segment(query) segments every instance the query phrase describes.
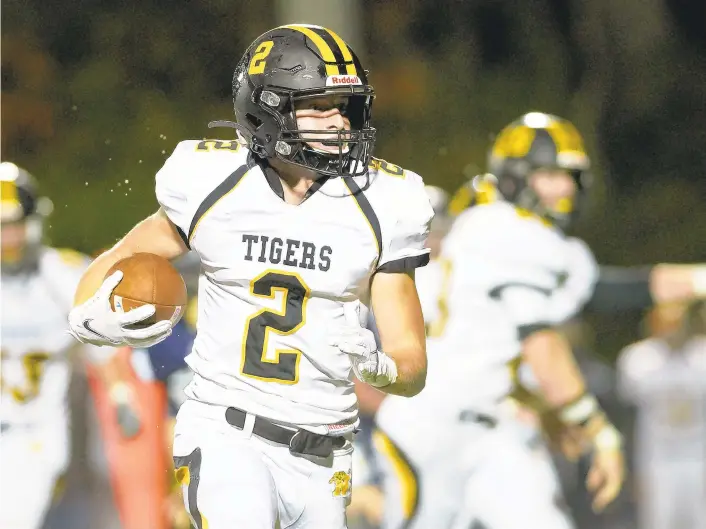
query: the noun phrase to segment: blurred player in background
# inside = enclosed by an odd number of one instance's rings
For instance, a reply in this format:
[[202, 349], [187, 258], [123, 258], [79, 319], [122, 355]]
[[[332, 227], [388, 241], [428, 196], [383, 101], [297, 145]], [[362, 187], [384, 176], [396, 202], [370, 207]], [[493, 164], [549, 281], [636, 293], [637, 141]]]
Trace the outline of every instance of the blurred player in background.
[[694, 304], [681, 303], [665, 304], [654, 308], [647, 319], [651, 336], [624, 349], [618, 359], [620, 393], [625, 400], [635, 406], [637, 411], [637, 425], [635, 433], [635, 462], [639, 529], [699, 529], [706, 526], [706, 310], [702, 301]]
[[0, 166], [1, 232], [1, 342], [0, 451], [0, 465], [3, 487], [0, 496], [0, 526], [4, 529], [39, 529], [52, 502], [60, 479], [68, 466], [70, 457], [70, 419], [67, 398], [73, 356], [80, 348], [89, 353], [95, 361], [102, 362], [112, 353], [112, 349], [100, 349], [78, 345], [65, 330], [66, 318], [72, 305], [73, 293], [90, 259], [73, 251], [46, 247], [41, 243], [44, 217], [51, 212], [51, 202], [37, 193], [36, 182], [27, 171], [10, 162], [2, 162]]
[[[204, 275], [199, 284], [198, 333], [187, 362], [195, 373], [177, 418], [174, 448], [175, 464], [193, 526], [202, 529], [297, 527], [345, 528], [345, 506], [350, 502], [352, 434], [358, 424], [358, 408], [352, 381], [355, 376], [387, 393], [414, 396], [424, 387], [426, 364], [423, 323], [413, 272], [429, 260], [425, 243], [432, 212], [420, 176], [371, 156], [376, 133], [370, 124], [374, 92], [357, 57], [337, 34], [320, 26], [292, 25], [274, 29], [257, 38], [244, 54], [233, 75], [233, 96], [239, 141], [182, 141], [156, 176], [156, 194], [161, 208], [90, 265], [79, 286], [68, 324], [77, 340], [104, 345], [117, 343], [143, 347], [161, 342], [173, 331], [167, 321], [136, 330], [128, 325], [152, 315], [155, 307], [145, 306], [121, 315], [110, 310], [109, 294], [122, 278], [120, 272], [104, 280], [112, 264], [141, 250], [174, 259], [193, 249], [200, 258]], [[384, 351], [377, 348], [373, 334], [362, 326], [369, 306], [374, 308]]]
[[[518, 435], [516, 417], [505, 405], [510, 395], [536, 409], [549, 439], [573, 459], [587, 450], [593, 451], [593, 464], [587, 479], [596, 510], [602, 510], [620, 491], [624, 474], [620, 436], [586, 388], [568, 344], [554, 328], [580, 311], [587, 303], [608, 310], [648, 306], [654, 300], [688, 298], [705, 293], [696, 280], [699, 267], [662, 265], [624, 275], [612, 270], [599, 271], [590, 251], [582, 241], [563, 234], [579, 210], [590, 184], [589, 161], [580, 135], [571, 123], [547, 114], [529, 113], [502, 130], [490, 153], [490, 174], [474, 178], [450, 206], [460, 212], [443, 243], [440, 259], [445, 271], [438, 303], [438, 317], [428, 328], [429, 373], [425, 392], [406, 402], [387, 396], [376, 415], [383, 436], [382, 451], [386, 456], [386, 528], [408, 523], [407, 527], [467, 527], [474, 523], [496, 528], [570, 528], [571, 522], [557, 504], [558, 480], [545, 451], [538, 455], [528, 444], [527, 435]], [[526, 361], [542, 397], [518, 385], [518, 371]], [[467, 481], [467, 491], [457, 483]]]

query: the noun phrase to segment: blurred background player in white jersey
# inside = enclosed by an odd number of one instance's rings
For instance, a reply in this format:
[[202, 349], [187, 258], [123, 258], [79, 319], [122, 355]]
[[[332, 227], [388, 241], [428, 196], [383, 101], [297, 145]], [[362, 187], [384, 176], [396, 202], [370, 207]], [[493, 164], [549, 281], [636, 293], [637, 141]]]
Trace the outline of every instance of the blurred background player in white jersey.
[[0, 462], [3, 483], [0, 498], [0, 526], [4, 529], [39, 529], [54, 498], [59, 481], [69, 464], [70, 444], [70, 423], [67, 395], [71, 373], [71, 361], [79, 350], [90, 353], [95, 360], [103, 361], [112, 349], [101, 350], [77, 344], [65, 330], [65, 321], [72, 304], [74, 291], [89, 261], [87, 257], [70, 250], [50, 248], [42, 244], [42, 223], [53, 207], [49, 199], [38, 195], [35, 179], [25, 170], [10, 162], [1, 162], [0, 167], [1, 227], [1, 284], [2, 308], [0, 333], [1, 337]]
[[[477, 206], [461, 212], [444, 241], [440, 257], [445, 273], [440, 294], [438, 320], [428, 327], [429, 374], [425, 391], [407, 403], [393, 397], [383, 400], [376, 421], [386, 435], [381, 447], [388, 457], [386, 491], [390, 491], [385, 527], [395, 527], [406, 521], [409, 527], [450, 524], [454, 520], [459, 528], [477, 522], [492, 527], [566, 527], [572, 525], [557, 503], [557, 479], [545, 450], [538, 455], [527, 449], [527, 439], [515, 432], [516, 420], [500, 403], [518, 390], [517, 371], [522, 361], [529, 363], [542, 397], [523, 391], [528, 403], [539, 409], [545, 431], [571, 458], [593, 449], [593, 466], [587, 479], [596, 510], [601, 511], [620, 492], [623, 476], [621, 438], [586, 388], [566, 340], [554, 328], [579, 312], [586, 303], [608, 311], [647, 306], [654, 300], [682, 299], [704, 294], [698, 287], [699, 266], [661, 265], [623, 277], [614, 270], [599, 271], [590, 251], [581, 240], [565, 236], [564, 231], [579, 210], [590, 184], [589, 161], [580, 135], [571, 124], [550, 114], [529, 113], [502, 130], [490, 154], [491, 175], [477, 176], [466, 190]], [[463, 467], [471, 477], [465, 494], [452, 484], [463, 478]], [[506, 509], [510, 496], [513, 509]]]
[[622, 397], [636, 408], [637, 417], [634, 458], [636, 498], [640, 529], [697, 529], [706, 527], [706, 315], [703, 301], [691, 304], [683, 303], [666, 304], [654, 308], [647, 318], [648, 337], [624, 349], [618, 358], [619, 390]]

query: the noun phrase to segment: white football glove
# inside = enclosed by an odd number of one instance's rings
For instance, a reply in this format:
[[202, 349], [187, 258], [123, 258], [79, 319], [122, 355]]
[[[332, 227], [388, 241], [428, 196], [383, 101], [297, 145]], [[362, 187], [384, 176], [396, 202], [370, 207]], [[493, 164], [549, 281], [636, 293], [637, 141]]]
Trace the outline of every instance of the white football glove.
[[80, 342], [101, 346], [112, 346], [127, 345], [135, 347], [148, 347], [164, 340], [172, 333], [171, 321], [160, 321], [147, 327], [138, 329], [131, 329], [126, 326], [145, 320], [154, 314], [156, 308], [152, 305], [144, 305], [124, 313], [112, 311], [109, 300], [112, 292], [122, 279], [123, 275], [122, 271], [117, 271], [105, 280], [94, 296], [82, 304], [73, 308], [69, 314], [69, 333]]
[[358, 306], [350, 303], [344, 305], [344, 314], [346, 321], [346, 326], [338, 330], [329, 340], [329, 345], [336, 346], [341, 351], [351, 357], [353, 370], [358, 379], [375, 387], [383, 387], [395, 382], [397, 378], [397, 368], [393, 359], [388, 356], [382, 351], [378, 350], [374, 334], [369, 330], [361, 326], [357, 310]]

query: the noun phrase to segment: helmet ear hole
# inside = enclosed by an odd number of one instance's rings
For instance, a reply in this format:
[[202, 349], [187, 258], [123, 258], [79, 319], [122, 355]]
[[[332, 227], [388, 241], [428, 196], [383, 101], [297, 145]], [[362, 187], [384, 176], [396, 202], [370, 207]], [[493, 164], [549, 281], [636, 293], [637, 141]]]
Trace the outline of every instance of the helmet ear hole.
[[246, 118], [255, 130], [259, 129], [262, 126], [263, 122], [261, 119], [254, 115], [250, 113], [246, 113]]

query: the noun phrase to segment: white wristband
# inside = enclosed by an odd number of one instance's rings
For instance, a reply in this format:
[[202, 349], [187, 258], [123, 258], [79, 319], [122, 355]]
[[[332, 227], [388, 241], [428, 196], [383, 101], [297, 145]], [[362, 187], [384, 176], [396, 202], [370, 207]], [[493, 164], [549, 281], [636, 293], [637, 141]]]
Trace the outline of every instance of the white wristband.
[[606, 424], [596, 435], [593, 443], [596, 449], [601, 450], [619, 449], [622, 445], [622, 436], [616, 428], [611, 424]]
[[576, 424], [581, 423], [589, 419], [599, 408], [598, 403], [593, 395], [586, 394], [576, 402], [565, 407], [558, 412], [560, 419], [569, 424]]
[[706, 266], [702, 265], [695, 267], [692, 273], [692, 283], [695, 296], [700, 297], [706, 297]]

